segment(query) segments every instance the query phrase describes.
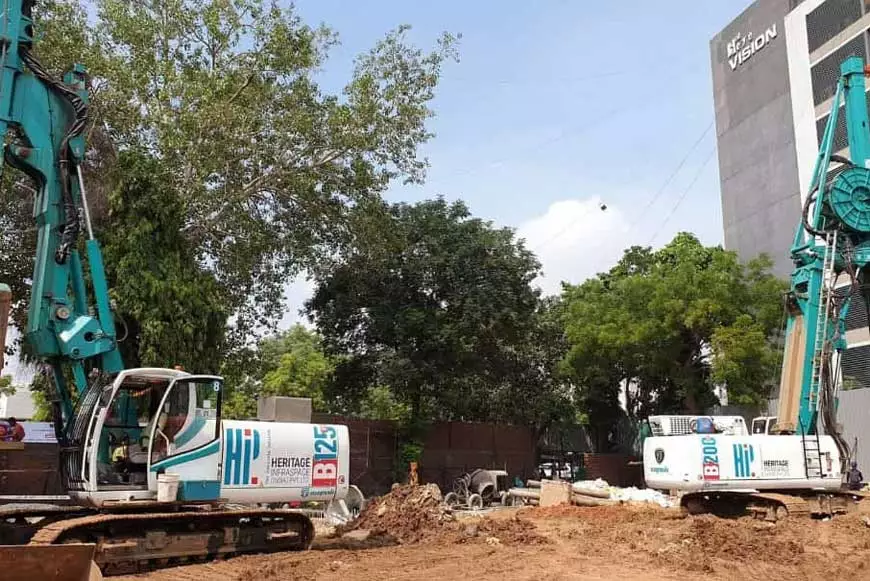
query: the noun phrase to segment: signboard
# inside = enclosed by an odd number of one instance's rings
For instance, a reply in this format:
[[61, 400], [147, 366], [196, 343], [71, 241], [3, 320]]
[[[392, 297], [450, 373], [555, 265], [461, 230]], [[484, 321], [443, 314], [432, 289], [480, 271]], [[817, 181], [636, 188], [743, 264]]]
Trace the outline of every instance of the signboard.
[[[24, 432], [24, 437], [21, 441], [24, 443], [48, 443], [52, 444], [57, 443], [53, 424], [49, 422], [24, 422], [22, 421], [17, 424], [22, 427]], [[0, 420], [0, 425], [8, 429], [8, 424], [5, 420]]]
[[701, 438], [702, 454], [702, 470], [703, 480], [708, 481], [718, 481], [720, 477], [719, 452], [716, 438], [708, 436]]
[[747, 62], [750, 58], [763, 49], [775, 39], [777, 35], [777, 31], [776, 24], [774, 24], [762, 33], [757, 35], [750, 33], [744, 35], [740, 34], [736, 35], [727, 45], [727, 54], [728, 62], [732, 71]]
[[784, 478], [789, 476], [789, 459], [767, 459], [762, 462], [762, 469], [761, 478]]
[[260, 422], [227, 422], [224, 432], [223, 487], [239, 487], [260, 486], [270, 488], [299, 488], [303, 496], [333, 495], [337, 487], [346, 485], [347, 466], [339, 467], [340, 453], [346, 454], [347, 441], [340, 438], [335, 426], [303, 424]]

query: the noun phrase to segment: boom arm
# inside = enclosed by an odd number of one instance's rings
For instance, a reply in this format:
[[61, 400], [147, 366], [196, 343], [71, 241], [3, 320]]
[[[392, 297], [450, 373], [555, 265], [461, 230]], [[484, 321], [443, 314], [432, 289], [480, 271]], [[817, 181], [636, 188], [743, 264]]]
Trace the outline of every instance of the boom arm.
[[[870, 168], [870, 123], [868, 119], [864, 62], [858, 57], [850, 57], [841, 64], [841, 74], [813, 174], [810, 192], [804, 204], [802, 220], [796, 232], [792, 253], [795, 265], [786, 302], [789, 316], [786, 339], [776, 432], [807, 434], [819, 433], [818, 422], [822, 420], [829, 434], [835, 436], [842, 455], [847, 456], [848, 446], [837, 433], [835, 388], [837, 383], [832, 355], [845, 349], [845, 321], [851, 300], [861, 292], [870, 304], [870, 296], [863, 287], [864, 268], [870, 261]], [[833, 151], [841, 99], [843, 99], [850, 158], [843, 158]], [[831, 162], [842, 164], [836, 177], [830, 179]], [[834, 291], [843, 274], [850, 284]]]
[[[2, 28], [0, 32], [0, 133], [5, 136], [4, 161], [23, 172], [35, 182], [36, 191], [33, 214], [38, 229], [37, 248], [25, 337], [36, 356], [51, 365], [64, 421], [72, 417], [72, 403], [63, 372], [65, 365], [71, 367], [76, 389], [81, 393], [87, 386], [85, 361], [106, 373], [120, 372], [123, 365], [117, 345], [100, 247], [93, 235], [80, 167], [85, 155], [84, 131], [87, 122], [88, 100], [84, 67], [77, 65], [60, 82], [46, 72], [33, 54], [33, 31], [32, 10], [36, 0], [2, 0]], [[78, 245], [82, 218], [88, 231], [85, 247], [87, 269], [83, 264]], [[96, 305], [95, 313], [88, 303], [88, 280]]]

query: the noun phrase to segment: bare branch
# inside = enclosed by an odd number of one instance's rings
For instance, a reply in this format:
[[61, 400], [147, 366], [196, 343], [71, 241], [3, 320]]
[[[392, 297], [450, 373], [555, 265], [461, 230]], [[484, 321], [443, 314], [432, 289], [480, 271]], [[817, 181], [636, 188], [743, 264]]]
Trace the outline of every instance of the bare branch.
[[251, 83], [256, 73], [250, 73], [244, 82], [229, 99], [227, 102], [228, 104], [232, 104]]

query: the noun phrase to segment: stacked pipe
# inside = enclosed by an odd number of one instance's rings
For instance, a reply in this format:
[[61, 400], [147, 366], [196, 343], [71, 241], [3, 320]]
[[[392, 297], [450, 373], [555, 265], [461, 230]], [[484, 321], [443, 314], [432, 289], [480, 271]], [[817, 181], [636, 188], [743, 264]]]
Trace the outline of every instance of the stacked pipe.
[[583, 486], [579, 484], [572, 484], [572, 504], [580, 506], [603, 506], [617, 504], [617, 501], [611, 499], [609, 490], [605, 489], [592, 488]]
[[[603, 506], [617, 504], [617, 501], [610, 499], [610, 494], [608, 490], [587, 487], [579, 484], [573, 484], [571, 488], [571, 500], [572, 504], [580, 506]], [[530, 480], [526, 482], [527, 488], [511, 488], [508, 494], [512, 497], [522, 499], [529, 504], [538, 505], [540, 501], [540, 495], [541, 481]]]

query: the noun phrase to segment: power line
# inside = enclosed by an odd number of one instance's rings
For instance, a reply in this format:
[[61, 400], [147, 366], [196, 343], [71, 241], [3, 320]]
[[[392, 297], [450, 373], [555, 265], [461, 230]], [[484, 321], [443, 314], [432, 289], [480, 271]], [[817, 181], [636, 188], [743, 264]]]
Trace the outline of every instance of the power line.
[[[462, 170], [451, 172], [450, 177], [473, 175], [492, 167], [501, 165], [529, 153], [537, 151], [570, 137], [579, 135], [616, 116], [649, 104], [644, 102], [637, 101], [630, 104], [612, 109], [590, 120], [586, 120], [582, 123], [562, 130], [558, 135], [513, 152], [508, 156], [482, 164]], [[436, 184], [438, 180], [433, 180]]]
[[[648, 73], [681, 73], [705, 66], [705, 63], [693, 58], [680, 59], [676, 63], [674, 59], [681, 53], [672, 53], [668, 55], [656, 54], [655, 62], [647, 63], [634, 63], [632, 67], [618, 70], [592, 72], [558, 77], [530, 78], [523, 77], [488, 79], [482, 79], [485, 84], [503, 86], [520, 85], [536, 85], [557, 83], [562, 84], [573, 84], [617, 77], [636, 75], [637, 70], [641, 69]], [[472, 76], [453, 75], [448, 72], [443, 75], [443, 80], [449, 82], [458, 82], [481, 81], [480, 77]], [[667, 63], [663, 67], [661, 63]]]
[[[537, 151], [570, 137], [578, 135], [600, 124], [624, 113], [654, 104], [665, 99], [664, 95], [659, 99], [637, 100], [625, 106], [613, 108], [608, 111], [582, 123], [562, 130], [558, 135], [513, 152], [508, 156], [449, 173], [451, 178], [459, 176], [473, 175], [493, 166], [498, 166], [522, 156], [527, 153]], [[589, 81], [609, 77], [614, 77], [635, 73], [635, 68], [627, 71], [595, 74], [584, 77], [577, 77], [574, 81]], [[671, 69], [676, 73], [681, 73], [698, 67], [694, 63], [690, 66], [685, 66]], [[495, 81], [494, 84], [511, 84], [511, 81]], [[438, 180], [430, 180], [437, 184]]]
[[641, 219], [645, 216], [647, 212], [661, 196], [697, 148], [713, 127], [714, 122], [712, 119], [698, 139], [692, 145], [676, 167], [667, 178], [661, 187], [657, 191], [636, 218], [630, 225], [629, 229], [632, 229], [637, 223]]
[[[638, 219], [646, 214], [649, 209], [658, 199], [673, 180], [709, 132], [714, 125], [712, 119], [700, 136], [691, 146], [685, 155], [681, 160], [662, 185], [656, 192], [647, 204], [643, 211], [639, 214]], [[540, 244], [534, 247], [533, 251], [537, 252], [541, 249], [559, 238], [576, 225], [580, 218], [577, 218]], [[629, 225], [629, 231], [636, 225], [637, 219]]]
[[647, 246], [651, 246], [653, 242], [676, 212], [683, 201], [699, 179], [707, 165], [712, 158], [716, 150], [715, 146], [710, 151], [699, 168], [692, 180], [684, 190], [678, 199], [676, 203], [649, 241]]

